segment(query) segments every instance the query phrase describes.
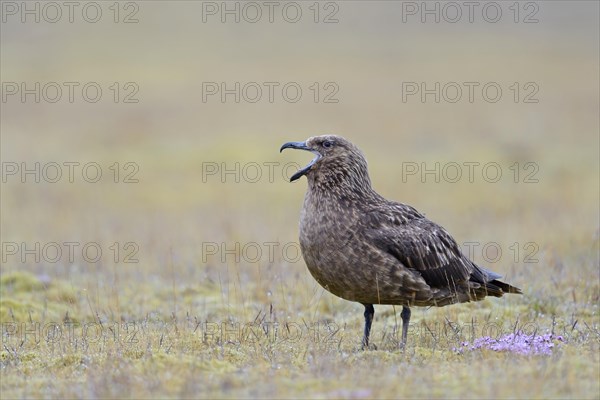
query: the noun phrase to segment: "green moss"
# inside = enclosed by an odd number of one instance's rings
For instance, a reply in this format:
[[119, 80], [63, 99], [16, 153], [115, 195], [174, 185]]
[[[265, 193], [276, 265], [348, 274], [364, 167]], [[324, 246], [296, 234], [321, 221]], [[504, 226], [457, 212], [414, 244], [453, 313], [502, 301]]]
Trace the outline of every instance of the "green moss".
[[28, 321], [32, 315], [40, 313], [42, 309], [38, 306], [29, 301], [22, 301], [15, 299], [8, 299], [3, 296], [2, 300], [0, 300], [0, 322], [15, 322]]
[[16, 271], [3, 274], [1, 278], [0, 321], [5, 322], [37, 322], [41, 323], [50, 322], [60, 323], [66, 318], [73, 322], [78, 320], [77, 316], [79, 307], [77, 294], [70, 284], [55, 278], [48, 283], [43, 283], [34, 275], [28, 272]]
[[16, 271], [3, 274], [0, 278], [0, 289], [3, 293], [3, 296], [11, 293], [28, 292], [43, 290], [46, 286], [34, 275], [28, 272]]
[[70, 304], [74, 304], [78, 301], [76, 293], [74, 289], [69, 285], [59, 281], [53, 281], [47, 289], [46, 294], [48, 301], [58, 302]]

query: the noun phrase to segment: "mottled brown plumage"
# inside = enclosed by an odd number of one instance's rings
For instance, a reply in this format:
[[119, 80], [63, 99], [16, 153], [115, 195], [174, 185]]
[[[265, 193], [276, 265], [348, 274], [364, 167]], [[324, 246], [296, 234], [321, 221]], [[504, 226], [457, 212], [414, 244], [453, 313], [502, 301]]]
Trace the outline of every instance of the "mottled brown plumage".
[[365, 158], [358, 148], [342, 137], [331, 135], [310, 137], [306, 142], [288, 142], [280, 149], [291, 148], [311, 151], [317, 155], [311, 163], [292, 176], [291, 182], [305, 175], [309, 181], [300, 221], [300, 244], [303, 257], [311, 274], [325, 289], [344, 299], [362, 303], [365, 307], [365, 329], [362, 346], [368, 346], [371, 323], [374, 315], [373, 304], [403, 305], [401, 316], [403, 321], [402, 345], [405, 345], [410, 315], [410, 306], [438, 306], [480, 300], [487, 296], [501, 297], [505, 293], [521, 293], [520, 289], [499, 281], [499, 275], [476, 265], [464, 255], [456, 242], [445, 229], [426, 218], [411, 206], [387, 200], [372, 189]]

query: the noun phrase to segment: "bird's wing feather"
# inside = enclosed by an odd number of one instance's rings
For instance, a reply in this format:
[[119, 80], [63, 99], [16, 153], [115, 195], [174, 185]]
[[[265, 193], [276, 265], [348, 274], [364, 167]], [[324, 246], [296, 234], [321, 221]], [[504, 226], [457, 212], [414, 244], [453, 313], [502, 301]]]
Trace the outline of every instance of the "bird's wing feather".
[[399, 206], [409, 207], [394, 203], [383, 209], [373, 210], [365, 215], [369, 222], [370, 227], [368, 236], [375, 246], [393, 256], [406, 268], [419, 273], [430, 287], [440, 287], [451, 286], [461, 282], [468, 281], [474, 268], [474, 264], [464, 256], [457, 243], [445, 229], [420, 215], [406, 214], [405, 209]]

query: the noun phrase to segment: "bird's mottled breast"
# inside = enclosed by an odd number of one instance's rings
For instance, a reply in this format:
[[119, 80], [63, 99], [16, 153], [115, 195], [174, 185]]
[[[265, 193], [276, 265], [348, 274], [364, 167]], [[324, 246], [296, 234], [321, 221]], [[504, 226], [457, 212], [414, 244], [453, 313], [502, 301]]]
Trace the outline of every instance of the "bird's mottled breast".
[[301, 215], [300, 224], [300, 242], [307, 247], [313, 247], [320, 248], [329, 244], [337, 243], [339, 247], [339, 239], [344, 236], [352, 233], [355, 226], [359, 219], [359, 211], [353, 206], [351, 201], [345, 201], [344, 198], [333, 198], [327, 195], [319, 195], [309, 191], [306, 195]]
[[315, 279], [326, 289], [343, 298], [351, 299], [359, 293], [358, 288], [365, 279], [364, 274], [369, 273], [363, 268], [363, 264], [355, 255], [369, 253], [357, 247], [366, 245], [358, 240], [356, 234], [359, 220], [360, 210], [342, 197], [333, 198], [326, 196], [317, 196], [309, 191], [306, 196], [300, 222], [300, 243], [303, 256], [309, 270]]

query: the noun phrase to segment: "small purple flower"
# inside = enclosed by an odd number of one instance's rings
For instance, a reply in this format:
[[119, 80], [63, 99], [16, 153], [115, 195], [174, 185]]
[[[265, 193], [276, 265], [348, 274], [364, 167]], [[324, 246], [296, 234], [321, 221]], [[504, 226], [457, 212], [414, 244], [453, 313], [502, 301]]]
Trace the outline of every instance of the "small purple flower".
[[505, 335], [497, 339], [494, 339], [488, 336], [479, 338], [473, 341], [471, 345], [467, 342], [462, 342], [463, 349], [454, 350], [462, 354], [465, 347], [471, 350], [483, 349], [487, 349], [495, 351], [505, 351], [524, 355], [539, 354], [549, 355], [552, 354], [552, 350], [555, 346], [555, 342], [564, 342], [563, 336], [556, 336], [550, 333], [542, 335], [529, 335], [522, 332], [518, 332]]

